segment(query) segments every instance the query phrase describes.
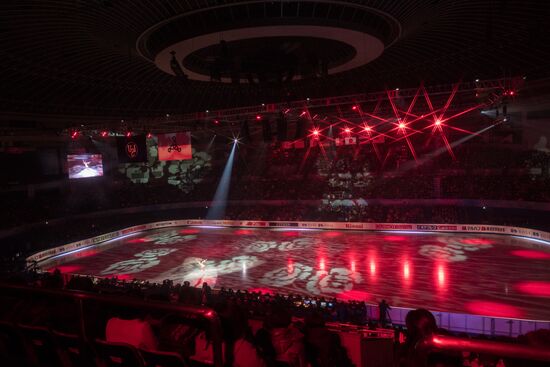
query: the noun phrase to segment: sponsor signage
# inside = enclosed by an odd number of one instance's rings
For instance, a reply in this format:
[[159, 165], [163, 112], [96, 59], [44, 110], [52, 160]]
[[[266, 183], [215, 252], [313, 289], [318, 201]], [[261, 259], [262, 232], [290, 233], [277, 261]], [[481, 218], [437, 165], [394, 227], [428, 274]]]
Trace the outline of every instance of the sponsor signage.
[[176, 221], [165, 221], [135, 226], [108, 233], [39, 252], [28, 257], [26, 262], [43, 261], [54, 256], [92, 245], [96, 245], [121, 236], [152, 229], [188, 225], [244, 226], [249, 227], [296, 227], [318, 229], [333, 229], [392, 230], [401, 231], [414, 230], [430, 232], [435, 231], [449, 231], [461, 233], [481, 233], [504, 234], [545, 240], [550, 242], [550, 233], [526, 228], [499, 226], [493, 226], [469, 224], [463, 225], [441, 224], [414, 224], [392, 223], [353, 223], [331, 222], [317, 222], [241, 221], [221, 220], [217, 221], [207, 220], [178, 220]]
[[375, 224], [375, 229], [380, 230], [412, 230], [414, 227], [410, 224], [382, 224], [379, 223]]

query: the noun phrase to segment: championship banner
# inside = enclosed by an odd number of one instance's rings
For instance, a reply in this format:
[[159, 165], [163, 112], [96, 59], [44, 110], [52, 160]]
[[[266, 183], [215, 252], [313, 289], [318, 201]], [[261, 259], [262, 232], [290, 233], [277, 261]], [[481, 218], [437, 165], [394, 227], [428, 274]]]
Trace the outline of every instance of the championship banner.
[[118, 159], [120, 163], [147, 162], [147, 156], [146, 135], [135, 135], [137, 136], [123, 137], [117, 137], [116, 139], [117, 145]]
[[181, 132], [183, 133], [178, 133], [158, 134], [158, 146], [159, 160], [163, 161], [176, 160], [187, 160], [192, 159], [191, 138], [190, 132]]

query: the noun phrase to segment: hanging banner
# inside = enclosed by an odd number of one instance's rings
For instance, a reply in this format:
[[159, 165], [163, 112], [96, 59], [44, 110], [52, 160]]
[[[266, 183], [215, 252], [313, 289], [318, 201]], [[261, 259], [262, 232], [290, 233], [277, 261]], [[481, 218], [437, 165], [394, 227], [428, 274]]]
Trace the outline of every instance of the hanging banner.
[[190, 132], [181, 132], [177, 133], [158, 134], [158, 146], [159, 160], [163, 161], [176, 160], [187, 160], [192, 159], [191, 138]]
[[116, 137], [117, 146], [117, 150], [119, 163], [147, 162], [147, 156], [146, 135], [134, 135], [136, 136], [122, 137]]

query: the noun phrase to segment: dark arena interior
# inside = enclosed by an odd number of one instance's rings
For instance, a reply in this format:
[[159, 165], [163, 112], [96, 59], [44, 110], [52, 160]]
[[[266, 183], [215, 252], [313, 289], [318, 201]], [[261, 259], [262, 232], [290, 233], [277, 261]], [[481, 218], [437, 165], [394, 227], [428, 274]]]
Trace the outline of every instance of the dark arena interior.
[[4, 0], [0, 2], [0, 199], [0, 366], [137, 367], [529, 367], [550, 366], [550, 2], [543, 0]]

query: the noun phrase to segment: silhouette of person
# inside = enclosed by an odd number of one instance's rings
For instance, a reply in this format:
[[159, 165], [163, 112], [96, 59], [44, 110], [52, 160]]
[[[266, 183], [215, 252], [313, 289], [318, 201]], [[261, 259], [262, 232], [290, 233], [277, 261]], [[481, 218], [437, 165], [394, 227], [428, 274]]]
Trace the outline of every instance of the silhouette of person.
[[389, 322], [387, 321], [391, 322], [391, 318], [389, 314], [389, 310], [391, 310], [391, 308], [384, 298], [379, 304], [379, 322], [381, 326], [384, 326]]

